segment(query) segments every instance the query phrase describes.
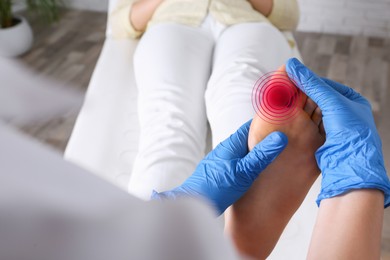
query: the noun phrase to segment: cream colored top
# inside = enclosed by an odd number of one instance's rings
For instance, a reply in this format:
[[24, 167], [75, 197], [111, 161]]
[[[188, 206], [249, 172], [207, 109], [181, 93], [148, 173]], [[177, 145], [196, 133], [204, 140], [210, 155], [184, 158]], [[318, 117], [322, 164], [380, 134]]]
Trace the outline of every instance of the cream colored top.
[[[226, 25], [231, 25], [239, 23], [252, 22], [270, 22], [280, 30], [292, 30], [296, 28], [299, 18], [299, 12], [298, 5], [296, 0], [274, 0], [273, 9], [267, 18], [259, 12], [253, 9], [252, 5], [246, 0], [164, 0], [155, 11], [152, 18], [149, 22], [146, 29], [156, 24], [168, 22], [173, 22], [193, 26], [199, 26], [208, 12], [219, 22]], [[113, 38], [136, 38], [141, 36], [144, 31], [136, 31], [131, 24], [129, 17], [132, 6], [132, 4], [138, 0], [121, 0], [110, 15], [110, 21], [112, 26]]]

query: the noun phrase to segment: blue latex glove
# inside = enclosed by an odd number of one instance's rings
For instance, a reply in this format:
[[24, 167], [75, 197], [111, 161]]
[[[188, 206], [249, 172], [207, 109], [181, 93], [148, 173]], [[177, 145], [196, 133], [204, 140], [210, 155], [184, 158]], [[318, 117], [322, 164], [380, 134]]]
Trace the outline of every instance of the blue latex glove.
[[385, 195], [385, 207], [390, 206], [390, 182], [385, 170], [381, 141], [377, 131], [369, 102], [362, 96], [350, 88], [339, 83], [326, 79], [320, 78], [311, 71], [296, 59], [289, 59], [286, 65], [287, 72], [293, 80], [297, 82], [299, 86], [319, 107], [322, 111], [322, 118], [326, 136], [326, 140], [323, 146], [318, 149], [316, 153], [316, 159], [323, 176], [320, 193], [317, 200], [318, 206], [322, 199], [330, 198], [347, 192], [354, 189], [372, 188], [382, 190]]
[[250, 120], [238, 129], [238, 131], [221, 143], [213, 150], [200, 162], [195, 171], [182, 185], [170, 191], [158, 193], [153, 190], [152, 199], [174, 199], [184, 196], [198, 197], [203, 198], [212, 203], [221, 214], [231, 205], [241, 197], [251, 186], [260, 173], [277, 157], [287, 144], [287, 138], [282, 132], [274, 132], [267, 136], [263, 141], [256, 145], [252, 151], [248, 153], [248, 145], [247, 145], [249, 129], [252, 120]]

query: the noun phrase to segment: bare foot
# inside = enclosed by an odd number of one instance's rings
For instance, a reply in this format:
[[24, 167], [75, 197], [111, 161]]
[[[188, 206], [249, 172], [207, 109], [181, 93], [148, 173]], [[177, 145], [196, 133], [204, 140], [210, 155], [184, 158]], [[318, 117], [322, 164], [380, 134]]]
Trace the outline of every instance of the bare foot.
[[[283, 230], [292, 216], [299, 207], [319, 174], [319, 170], [314, 156], [315, 152], [324, 142], [324, 136], [319, 130], [319, 125], [321, 121], [321, 112], [313, 101], [304, 96], [295, 117], [286, 124], [281, 125], [269, 123], [257, 115], [253, 119], [249, 133], [248, 146], [250, 150], [270, 133], [274, 131], [284, 132], [288, 137], [288, 144], [285, 150], [278, 156], [276, 160], [263, 171], [248, 192], [238, 201], [225, 212], [225, 230], [232, 238], [241, 253], [259, 259], [264, 259], [271, 253]], [[284, 65], [279, 71], [285, 71]]]

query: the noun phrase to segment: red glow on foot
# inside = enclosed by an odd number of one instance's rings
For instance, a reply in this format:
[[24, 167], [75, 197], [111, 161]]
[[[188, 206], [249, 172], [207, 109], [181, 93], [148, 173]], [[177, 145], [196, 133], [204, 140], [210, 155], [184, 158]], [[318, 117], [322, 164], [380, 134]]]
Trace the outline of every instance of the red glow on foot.
[[276, 86], [271, 89], [270, 89], [267, 97], [267, 101], [270, 105], [271, 106], [276, 109], [280, 109], [288, 107], [290, 103], [292, 96], [289, 90], [282, 86]]
[[298, 113], [297, 105], [301, 103], [303, 97], [302, 92], [298, 89], [285, 72], [281, 71], [275, 71], [277, 72], [272, 72], [265, 75], [258, 80], [255, 85], [252, 94], [252, 103], [257, 115], [266, 121], [275, 124], [284, 124], [288, 122]]

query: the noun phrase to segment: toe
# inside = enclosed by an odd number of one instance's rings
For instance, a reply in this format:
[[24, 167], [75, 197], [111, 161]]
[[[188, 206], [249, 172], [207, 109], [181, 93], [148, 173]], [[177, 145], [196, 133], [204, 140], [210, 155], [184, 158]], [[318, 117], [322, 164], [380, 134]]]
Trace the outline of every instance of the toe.
[[319, 131], [320, 135], [324, 138], [326, 137], [325, 129], [324, 128], [323, 122], [322, 120], [319, 126]]
[[319, 107], [316, 107], [314, 111], [311, 116], [312, 121], [318, 126], [319, 126], [322, 121], [322, 112]]
[[312, 99], [308, 98], [307, 99], [304, 107], [304, 111], [311, 117], [313, 114], [317, 107], [317, 105]]

